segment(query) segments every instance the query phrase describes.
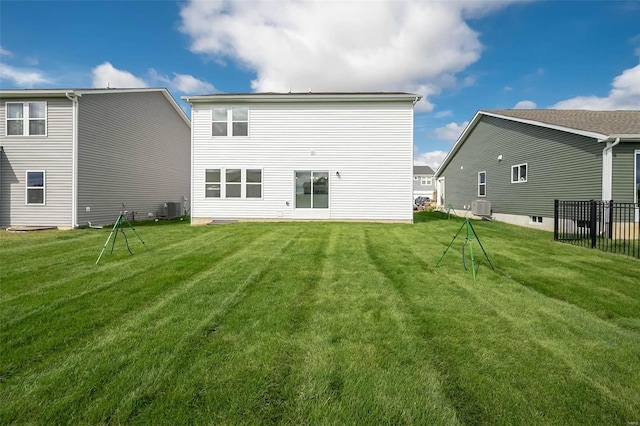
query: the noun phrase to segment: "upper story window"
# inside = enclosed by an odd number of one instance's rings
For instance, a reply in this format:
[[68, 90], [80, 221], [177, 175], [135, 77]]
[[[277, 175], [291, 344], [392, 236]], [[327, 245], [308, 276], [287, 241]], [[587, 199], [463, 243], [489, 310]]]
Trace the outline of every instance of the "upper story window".
[[486, 195], [486, 171], [483, 171], [478, 173], [478, 196], [481, 197], [485, 197]]
[[23, 136], [46, 135], [46, 130], [47, 102], [7, 102], [5, 110], [6, 112], [6, 136]]
[[236, 136], [248, 136], [249, 118], [249, 109], [246, 107], [214, 107], [212, 110], [212, 136], [217, 137]]
[[527, 182], [527, 177], [528, 169], [527, 164], [519, 164], [521, 165], [516, 165], [512, 166], [512, 172], [511, 181], [512, 183]]
[[422, 176], [421, 179], [421, 185], [424, 186], [431, 186], [432, 184], [432, 177]]

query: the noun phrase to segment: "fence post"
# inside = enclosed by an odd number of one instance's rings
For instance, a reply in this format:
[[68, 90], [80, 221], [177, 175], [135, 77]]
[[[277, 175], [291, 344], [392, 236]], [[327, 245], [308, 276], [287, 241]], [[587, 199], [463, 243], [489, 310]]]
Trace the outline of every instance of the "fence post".
[[559, 225], [559, 200], [555, 198], [554, 203], [554, 241], [558, 241]]
[[609, 215], [608, 220], [609, 218], [608, 229], [608, 235], [609, 239], [613, 240], [613, 232], [614, 212], [614, 201], [610, 199], [609, 204]]
[[591, 248], [595, 248], [596, 246], [596, 204], [595, 200], [590, 200], [589, 204], [590, 206], [590, 230], [591, 244]]

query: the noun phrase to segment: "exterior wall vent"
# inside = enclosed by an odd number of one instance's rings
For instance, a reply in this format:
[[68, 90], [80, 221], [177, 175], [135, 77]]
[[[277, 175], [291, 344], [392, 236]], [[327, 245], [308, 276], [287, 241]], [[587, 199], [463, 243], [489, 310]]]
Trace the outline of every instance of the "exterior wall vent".
[[473, 200], [471, 206], [472, 214], [479, 216], [491, 216], [491, 202], [484, 200]]

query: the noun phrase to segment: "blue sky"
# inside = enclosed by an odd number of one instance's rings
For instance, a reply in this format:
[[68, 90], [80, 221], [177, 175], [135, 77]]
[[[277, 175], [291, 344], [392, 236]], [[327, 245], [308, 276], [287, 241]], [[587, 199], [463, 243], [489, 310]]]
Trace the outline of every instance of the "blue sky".
[[436, 167], [478, 109], [529, 108], [640, 109], [640, 1], [532, 1], [488, 0], [426, 1], [408, 0], [296, 1], [292, 0], [140, 1], [4, 1], [0, 2], [0, 88], [139, 87], [167, 87], [175, 97], [194, 94], [269, 91], [407, 91], [425, 96], [416, 108], [414, 145], [416, 163]]

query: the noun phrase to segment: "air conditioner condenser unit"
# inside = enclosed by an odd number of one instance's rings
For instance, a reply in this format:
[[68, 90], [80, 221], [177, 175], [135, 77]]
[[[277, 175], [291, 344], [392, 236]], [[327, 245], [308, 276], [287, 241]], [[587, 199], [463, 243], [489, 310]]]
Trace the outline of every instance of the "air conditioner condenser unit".
[[472, 214], [479, 216], [491, 216], [491, 202], [484, 200], [473, 200], [471, 206]]

